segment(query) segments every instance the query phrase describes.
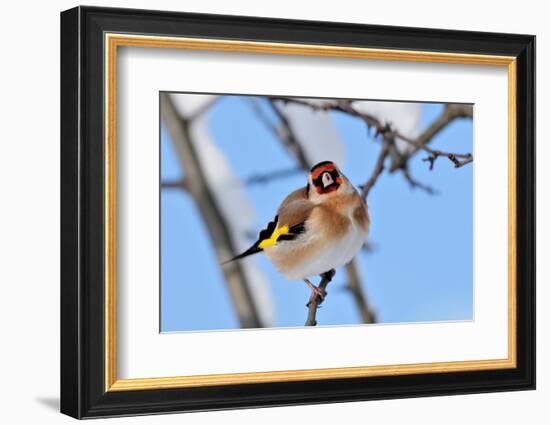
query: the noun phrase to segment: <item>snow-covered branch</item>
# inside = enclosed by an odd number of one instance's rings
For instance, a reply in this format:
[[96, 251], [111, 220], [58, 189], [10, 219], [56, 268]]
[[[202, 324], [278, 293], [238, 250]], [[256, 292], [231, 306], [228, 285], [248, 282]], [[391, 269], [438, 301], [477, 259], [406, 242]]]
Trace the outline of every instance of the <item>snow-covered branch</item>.
[[[206, 97], [196, 98], [197, 102], [193, 102], [194, 97], [160, 93], [162, 120], [168, 131], [186, 177], [180, 181], [163, 183], [163, 187], [184, 188], [193, 199], [200, 212], [211, 240], [212, 245], [220, 264], [243, 250], [247, 243], [244, 229], [250, 224], [244, 211], [247, 203], [242, 194], [242, 188], [237, 184], [223, 156], [209, 138], [206, 132], [205, 123], [199, 114], [215, 100]], [[249, 259], [244, 261], [234, 262], [221, 269], [224, 274], [226, 285], [239, 318], [241, 327], [246, 328], [271, 326], [273, 317], [273, 309], [267, 280], [253, 262]], [[235, 201], [241, 206], [240, 210], [231, 215]]]

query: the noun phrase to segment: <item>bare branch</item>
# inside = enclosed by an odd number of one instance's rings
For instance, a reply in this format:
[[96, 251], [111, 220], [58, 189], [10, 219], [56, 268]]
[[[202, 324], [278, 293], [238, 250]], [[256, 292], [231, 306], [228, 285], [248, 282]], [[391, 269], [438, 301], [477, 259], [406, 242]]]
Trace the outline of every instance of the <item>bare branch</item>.
[[349, 290], [353, 297], [357, 306], [363, 323], [367, 324], [376, 323], [376, 313], [370, 308], [366, 293], [362, 288], [361, 281], [358, 273], [356, 261], [354, 260], [346, 265], [347, 279], [346, 289]]
[[[308, 307], [308, 315], [304, 326], [316, 326], [317, 323], [316, 318], [317, 310], [320, 305], [323, 301], [317, 296], [310, 301]], [[326, 288], [333, 278], [335, 274], [335, 270], [330, 270], [322, 275], [322, 279], [318, 286], [318, 288], [322, 290], [326, 290]]]
[[390, 149], [388, 143], [384, 143], [384, 144], [380, 152], [373, 171], [370, 177], [361, 190], [361, 194], [362, 198], [366, 200], [369, 193], [372, 188], [382, 173], [384, 169], [384, 163], [389, 153]]
[[258, 100], [251, 98], [250, 103], [257, 117], [283, 144], [289, 151], [293, 157], [295, 157], [303, 169], [308, 170], [311, 166], [301, 145], [290, 122], [286, 116], [275, 103], [268, 99], [267, 103], [279, 120], [279, 125], [277, 126], [271, 122], [261, 107]]
[[282, 125], [277, 130], [277, 134], [279, 137], [305, 170], [309, 170], [312, 164], [309, 162], [303, 149], [288, 118], [273, 101], [269, 101], [269, 105], [278, 117]]
[[[445, 157], [449, 159], [455, 166], [455, 168], [458, 168], [473, 161], [473, 157], [470, 153], [462, 154], [448, 152], [440, 150], [436, 150], [431, 148], [426, 144], [422, 144], [415, 140], [406, 137], [397, 133], [394, 133], [395, 137], [397, 137], [405, 141], [414, 146], [418, 150], [422, 150], [430, 154], [430, 156], [422, 160], [430, 162], [430, 170], [432, 170], [434, 165], [435, 160], [439, 157]], [[459, 158], [464, 160], [459, 160]]]
[[308, 107], [316, 111], [336, 111], [345, 113], [363, 119], [369, 128], [372, 127], [381, 131], [385, 126], [378, 119], [371, 115], [360, 112], [352, 107], [352, 102], [347, 100], [319, 102], [314, 102], [299, 98], [285, 97], [276, 97], [274, 96], [269, 99], [281, 101], [286, 104], [291, 103], [297, 104]]
[[164, 189], [177, 189], [188, 190], [186, 180], [184, 179], [180, 179], [178, 180], [161, 182], [161, 188]]
[[416, 188], [420, 189], [424, 191], [430, 195], [435, 195], [437, 192], [430, 186], [420, 182], [414, 178], [412, 176], [407, 166], [403, 168], [401, 168], [402, 173], [405, 178], [413, 189]]
[[248, 98], [248, 102], [256, 116], [263, 125], [269, 130], [277, 137], [279, 137], [279, 131], [276, 125], [273, 123], [271, 121], [261, 106], [260, 100], [253, 98]]
[[[473, 158], [471, 154], [460, 155], [441, 151], [437, 150], [431, 150], [430, 155], [422, 160], [429, 163], [429, 167], [430, 171], [433, 170], [434, 164], [438, 157], [442, 156], [446, 157], [454, 164], [455, 168], [459, 168], [471, 162], [473, 162]], [[457, 158], [465, 158], [461, 160]]]
[[[407, 155], [409, 156], [403, 160], [405, 161], [411, 157], [423, 146], [425, 146], [431, 142], [437, 134], [453, 121], [458, 118], [473, 118], [473, 109], [471, 105], [467, 104], [446, 104], [445, 108], [438, 118], [435, 119], [416, 139], [416, 145], [414, 150]], [[392, 168], [398, 169], [401, 164], [394, 164]]]

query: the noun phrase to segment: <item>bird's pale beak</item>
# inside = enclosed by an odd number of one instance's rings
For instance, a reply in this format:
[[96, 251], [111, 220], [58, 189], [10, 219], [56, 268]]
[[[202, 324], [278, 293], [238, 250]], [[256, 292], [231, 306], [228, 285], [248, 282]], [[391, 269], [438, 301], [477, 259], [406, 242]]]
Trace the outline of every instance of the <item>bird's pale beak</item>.
[[333, 178], [329, 175], [327, 177], [322, 179], [323, 187], [324, 188], [326, 188], [334, 183], [334, 182]]

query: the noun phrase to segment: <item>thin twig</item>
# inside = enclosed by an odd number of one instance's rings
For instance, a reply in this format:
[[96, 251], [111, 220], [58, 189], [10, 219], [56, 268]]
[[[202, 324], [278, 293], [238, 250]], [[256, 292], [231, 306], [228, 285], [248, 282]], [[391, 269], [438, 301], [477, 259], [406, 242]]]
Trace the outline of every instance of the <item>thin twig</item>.
[[346, 265], [347, 279], [346, 289], [349, 290], [353, 297], [357, 306], [361, 317], [362, 323], [369, 324], [376, 322], [376, 314], [370, 307], [367, 299], [366, 292], [362, 290], [361, 283], [355, 260]]
[[281, 126], [278, 130], [278, 134], [281, 140], [285, 143], [287, 147], [296, 157], [302, 167], [306, 170], [310, 168], [312, 164], [308, 160], [305, 152], [302, 147], [288, 118], [273, 101], [269, 101], [268, 103], [281, 122]]
[[411, 188], [417, 188], [422, 190], [430, 195], [435, 195], [437, 192], [430, 186], [420, 182], [413, 177], [412, 176], [407, 166], [403, 168], [401, 168], [402, 173], [405, 178], [408, 182]]
[[308, 107], [317, 111], [336, 111], [345, 113], [362, 119], [366, 123], [369, 128], [374, 127], [378, 132], [382, 132], [385, 126], [384, 124], [380, 122], [377, 118], [369, 114], [363, 113], [353, 108], [351, 101], [344, 100], [336, 101], [314, 102], [299, 98], [285, 97], [271, 97], [269, 99], [281, 101], [286, 104], [292, 103]]
[[373, 171], [370, 177], [361, 190], [361, 194], [362, 198], [366, 200], [369, 193], [372, 188], [375, 184], [377, 180], [382, 173], [384, 169], [384, 162], [390, 151], [389, 145], [385, 142], [380, 152]]
[[415, 147], [419, 150], [422, 150], [430, 154], [430, 156], [422, 160], [430, 162], [430, 170], [432, 170], [434, 165], [435, 160], [440, 157], [446, 157], [454, 164], [455, 168], [458, 168], [473, 161], [473, 157], [471, 153], [461, 154], [457, 153], [453, 153], [440, 150], [433, 149], [426, 145], [427, 144], [422, 144], [415, 140], [411, 139], [407, 137], [394, 132], [395, 137], [399, 138], [407, 142]]
[[262, 124], [278, 137], [279, 135], [277, 127], [269, 118], [262, 107], [261, 108], [261, 103], [259, 99], [253, 98], [247, 98], [248, 103], [251, 107], [253, 112]]
[[[434, 139], [437, 134], [445, 128], [457, 118], [473, 118], [473, 109], [472, 105], [466, 104], [446, 104], [444, 109], [442, 112], [416, 139], [417, 145], [424, 146], [428, 144]], [[402, 158], [402, 163], [397, 163], [392, 166], [392, 169], [397, 169], [405, 162], [417, 152], [420, 148], [415, 146], [412, 152], [409, 152], [405, 158]]]
[[179, 189], [188, 190], [187, 185], [187, 183], [185, 179], [177, 179], [179, 180], [167, 181], [161, 182], [161, 188], [164, 189]]
[[[322, 302], [321, 298], [319, 296], [315, 296], [309, 303], [308, 308], [308, 314], [307, 319], [304, 326], [316, 326], [317, 323], [316, 318], [317, 310], [319, 306]], [[322, 279], [318, 286], [318, 288], [324, 291], [333, 278], [335, 274], [335, 270], [330, 270], [322, 275]]]
[[302, 147], [288, 118], [275, 103], [268, 99], [267, 103], [279, 120], [279, 125], [277, 126], [271, 122], [261, 107], [259, 101], [255, 99], [251, 99], [249, 102], [258, 118], [278, 139], [282, 141], [285, 146], [298, 161], [300, 165], [303, 169], [308, 170], [311, 166]]

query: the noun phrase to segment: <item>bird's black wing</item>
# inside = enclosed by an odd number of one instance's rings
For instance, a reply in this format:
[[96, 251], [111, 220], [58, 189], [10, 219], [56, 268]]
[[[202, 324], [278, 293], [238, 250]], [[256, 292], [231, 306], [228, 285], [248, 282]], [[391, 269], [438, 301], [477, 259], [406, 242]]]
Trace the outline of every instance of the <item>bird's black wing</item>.
[[281, 234], [277, 239], [277, 242], [284, 241], [293, 240], [297, 238], [301, 233], [305, 232], [305, 222], [303, 222], [295, 225], [289, 228], [289, 232], [285, 234]]
[[[278, 214], [273, 221], [269, 222], [265, 229], [260, 232], [257, 240], [252, 246], [242, 253], [225, 262], [224, 264], [237, 260], [238, 260], [257, 253], [263, 251], [263, 249], [259, 247], [262, 242], [271, 238], [274, 232], [277, 227], [278, 219]], [[305, 231], [305, 223], [299, 223], [291, 227], [290, 226], [288, 233], [280, 234], [277, 238], [276, 242], [282, 241], [286, 241], [295, 239], [299, 234]]]

